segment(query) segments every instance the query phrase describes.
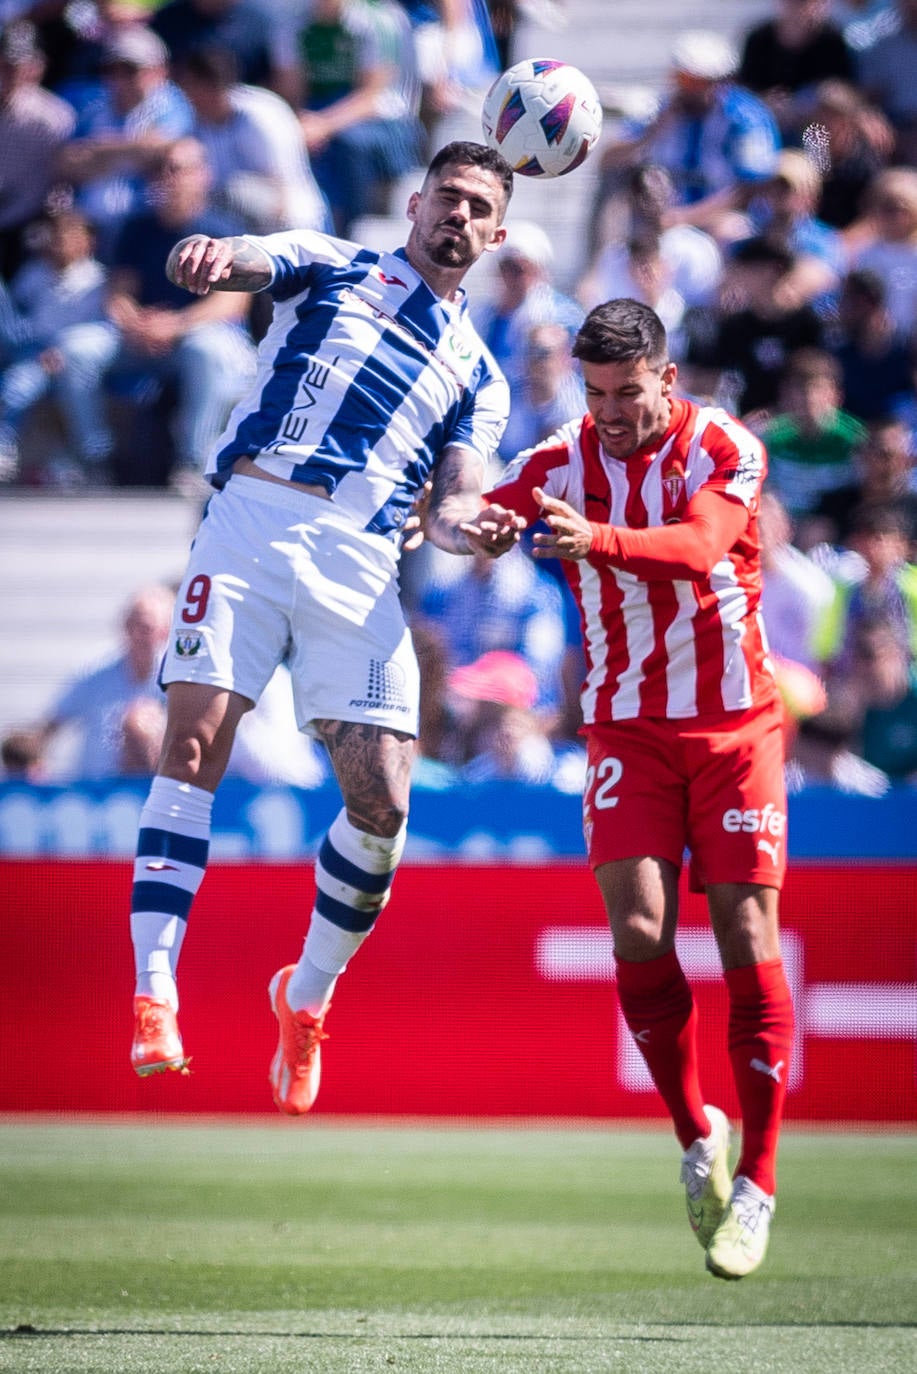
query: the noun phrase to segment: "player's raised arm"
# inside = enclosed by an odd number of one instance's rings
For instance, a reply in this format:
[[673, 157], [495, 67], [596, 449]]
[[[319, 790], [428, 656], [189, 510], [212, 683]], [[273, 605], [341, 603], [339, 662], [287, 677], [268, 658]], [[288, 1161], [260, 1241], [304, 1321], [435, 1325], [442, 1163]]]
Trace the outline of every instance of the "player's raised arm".
[[517, 542], [526, 522], [514, 512], [498, 505], [487, 505], [483, 499], [483, 468], [480, 458], [467, 448], [453, 446], [446, 449], [433, 471], [433, 482], [429, 507], [425, 517], [425, 534], [433, 543], [449, 552], [463, 554], [482, 551], [496, 557], [505, 552]]
[[181, 239], [172, 249], [166, 262], [166, 273], [170, 280], [193, 294], [206, 295], [212, 290], [249, 292], [263, 289], [271, 281], [272, 271], [269, 256], [260, 248], [243, 237], [213, 238], [200, 233]]

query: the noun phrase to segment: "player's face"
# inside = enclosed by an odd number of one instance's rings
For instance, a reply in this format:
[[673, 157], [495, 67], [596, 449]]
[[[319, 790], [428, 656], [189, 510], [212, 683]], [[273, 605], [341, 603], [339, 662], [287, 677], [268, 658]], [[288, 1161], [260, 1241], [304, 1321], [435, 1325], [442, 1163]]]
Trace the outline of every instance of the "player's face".
[[671, 411], [670, 397], [676, 374], [676, 366], [669, 362], [661, 368], [650, 367], [644, 357], [636, 361], [600, 363], [583, 361], [581, 365], [585, 386], [588, 411], [593, 418], [603, 448], [611, 457], [623, 459], [663, 436], [668, 425]]
[[408, 218], [414, 222], [408, 247], [437, 268], [467, 270], [484, 252], [496, 249], [505, 237], [506, 231], [500, 226], [506, 205], [502, 183], [491, 173], [475, 166], [445, 166], [437, 175], [427, 178], [421, 190], [412, 195], [408, 208]]

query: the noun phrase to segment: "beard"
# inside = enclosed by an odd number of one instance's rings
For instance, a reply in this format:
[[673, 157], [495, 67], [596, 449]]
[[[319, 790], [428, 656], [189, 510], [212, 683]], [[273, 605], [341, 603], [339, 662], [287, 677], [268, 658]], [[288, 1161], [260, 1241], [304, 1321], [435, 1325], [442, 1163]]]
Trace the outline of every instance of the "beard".
[[456, 238], [434, 239], [431, 235], [424, 245], [428, 256], [433, 263], [440, 267], [455, 268], [470, 266], [474, 260], [474, 251], [471, 243], [465, 238]]

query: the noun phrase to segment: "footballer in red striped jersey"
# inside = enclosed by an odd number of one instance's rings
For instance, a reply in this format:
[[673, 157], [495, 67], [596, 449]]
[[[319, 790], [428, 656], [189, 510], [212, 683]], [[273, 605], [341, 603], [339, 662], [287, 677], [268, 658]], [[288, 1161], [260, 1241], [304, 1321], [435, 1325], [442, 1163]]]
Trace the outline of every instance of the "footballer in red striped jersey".
[[[719, 1277], [739, 1278], [757, 1268], [764, 1256], [774, 1204], [776, 1151], [793, 1036], [793, 1013], [779, 946], [778, 898], [787, 865], [782, 713], [760, 613], [761, 575], [757, 514], [767, 460], [761, 441], [725, 411], [679, 398], [663, 325], [648, 306], [624, 298], [596, 307], [582, 325], [572, 349], [582, 368], [589, 413], [511, 463], [487, 498], [492, 506], [547, 525], [534, 535], [535, 557], [559, 557], [579, 605], [586, 658], [582, 703], [588, 756], [583, 819], [589, 856], [608, 913], [615, 945], [618, 994], [624, 1018], [670, 1112], [680, 1144], [689, 1220], [706, 1253], [706, 1268]], [[705, 1105], [696, 1064], [697, 1011], [676, 952], [679, 875], [687, 849], [693, 886], [705, 890], [729, 996], [728, 1049], [742, 1116], [741, 1151], [731, 1177], [727, 1164], [729, 1129], [722, 1111]]]

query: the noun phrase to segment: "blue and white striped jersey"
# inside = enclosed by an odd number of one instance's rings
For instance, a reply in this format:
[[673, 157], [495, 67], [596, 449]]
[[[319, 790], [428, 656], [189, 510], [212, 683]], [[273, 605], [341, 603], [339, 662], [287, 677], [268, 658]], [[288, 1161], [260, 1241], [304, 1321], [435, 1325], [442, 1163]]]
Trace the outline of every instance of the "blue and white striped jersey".
[[261, 343], [255, 385], [233, 412], [208, 464], [208, 476], [216, 487], [224, 484], [235, 460], [246, 455], [267, 472], [284, 479], [325, 486], [335, 504], [364, 529], [386, 536], [398, 531], [442, 450], [451, 444], [469, 448], [486, 464], [498, 446], [509, 410], [509, 386], [471, 324], [465, 302], [457, 304], [438, 298], [409, 263], [403, 250], [381, 253], [313, 231], [293, 230], [247, 239], [269, 254], [272, 264], [273, 323]]
[[660, 130], [647, 151], [653, 161], [667, 168], [674, 182], [679, 203], [691, 204], [737, 182], [748, 186], [774, 175], [781, 142], [779, 128], [767, 105], [753, 93], [739, 86], [727, 84], [716, 88], [711, 109], [701, 116], [692, 117], [681, 112], [660, 124]]

